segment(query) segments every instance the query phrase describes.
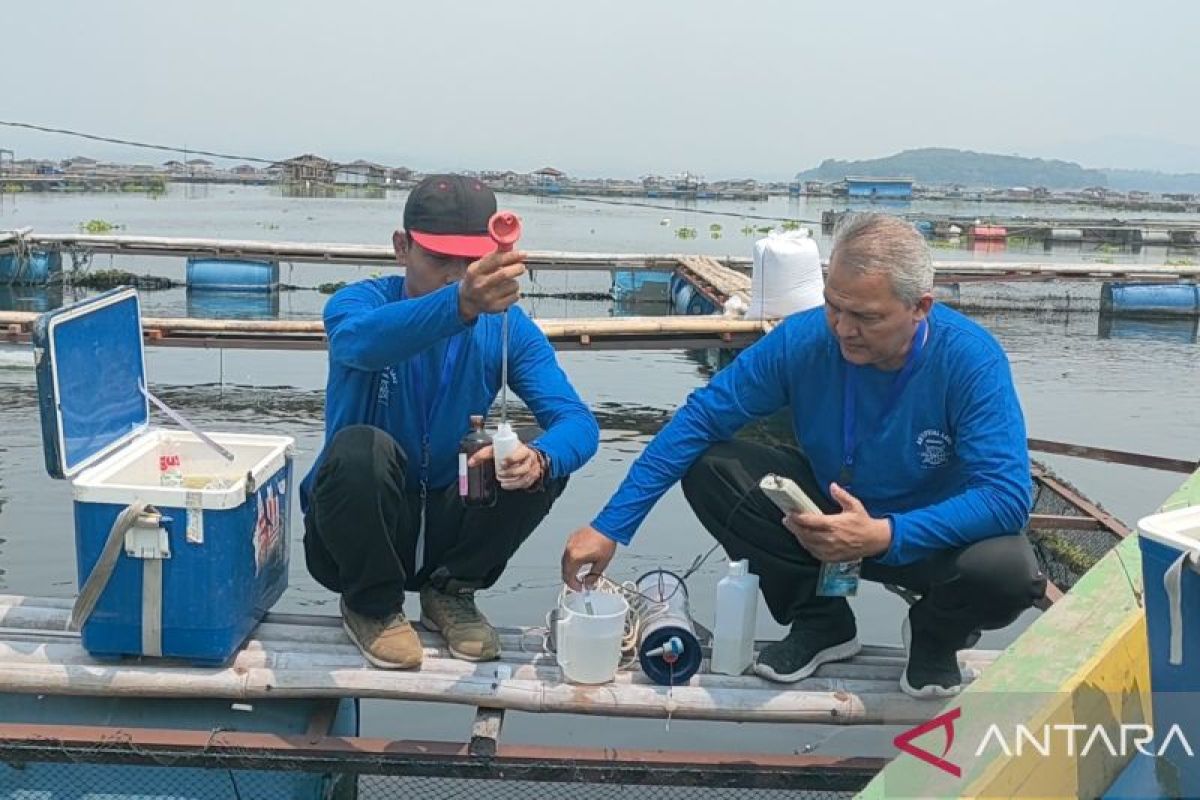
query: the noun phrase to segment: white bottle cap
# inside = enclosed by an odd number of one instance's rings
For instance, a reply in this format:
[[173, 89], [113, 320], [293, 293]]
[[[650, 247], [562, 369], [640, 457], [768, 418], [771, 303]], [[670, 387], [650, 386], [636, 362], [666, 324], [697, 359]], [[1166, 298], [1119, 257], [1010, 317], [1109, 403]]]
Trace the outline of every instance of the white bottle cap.
[[747, 575], [748, 569], [748, 560], [743, 559], [735, 562], [729, 562], [729, 575], [734, 577]]

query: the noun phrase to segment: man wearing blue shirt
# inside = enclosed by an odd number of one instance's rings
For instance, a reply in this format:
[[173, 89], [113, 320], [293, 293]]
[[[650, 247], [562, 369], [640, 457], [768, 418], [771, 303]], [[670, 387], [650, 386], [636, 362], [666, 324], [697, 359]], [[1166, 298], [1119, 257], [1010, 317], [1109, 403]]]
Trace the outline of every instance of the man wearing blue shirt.
[[[423, 647], [403, 612], [404, 590], [419, 591], [423, 624], [444, 634], [451, 654], [467, 660], [490, 660], [499, 656], [498, 635], [475, 605], [474, 591], [495, 584], [513, 554], [548, 512], [570, 474], [591, 458], [598, 446], [598, 423], [567, 380], [546, 337], [517, 305], [524, 253], [499, 253], [486, 230], [497, 205], [493, 192], [479, 181], [454, 175], [430, 176], [411, 191], [404, 210], [404, 229], [393, 235], [396, 257], [406, 276], [365, 280], [340, 289], [325, 306], [324, 321], [329, 344], [325, 448], [301, 485], [307, 567], [317, 581], [340, 595], [344, 628], [372, 664], [389, 669], [418, 667]], [[509, 314], [509, 386], [529, 406], [541, 430], [522, 432], [522, 444], [496, 471], [501, 490], [493, 507], [465, 507], [459, 496], [459, 445], [473, 415], [486, 416], [501, 386], [502, 312]], [[493, 456], [489, 446], [471, 457], [472, 466]]]
[[[958, 692], [962, 679], [956, 655], [980, 630], [1007, 626], [1044, 594], [1045, 582], [1023, 530], [1031, 507], [1032, 488], [1024, 422], [1004, 351], [985, 329], [950, 309], [933, 305], [933, 264], [923, 237], [905, 221], [879, 213], [852, 217], [836, 234], [822, 308], [793, 314], [695, 393], [647, 447], [600, 515], [570, 537], [562, 558], [563, 578], [573, 587], [582, 568], [604, 571], [620, 543], [627, 544], [657, 500], [679, 479], [690, 506], [732, 559], [748, 559], [774, 619], [792, 628], [786, 637], [761, 651], [754, 671], [772, 680], [791, 682], [810, 676], [821, 664], [851, 657], [860, 649], [854, 617], [846, 598], [817, 594], [820, 563], [862, 560], [863, 578], [907, 588], [921, 597], [910, 609], [904, 630], [908, 656], [901, 689], [916, 697], [948, 696]], [[733, 438], [741, 426], [789, 406], [798, 448], [766, 446]], [[826, 514], [781, 513], [757, 486], [768, 472], [792, 478]]]

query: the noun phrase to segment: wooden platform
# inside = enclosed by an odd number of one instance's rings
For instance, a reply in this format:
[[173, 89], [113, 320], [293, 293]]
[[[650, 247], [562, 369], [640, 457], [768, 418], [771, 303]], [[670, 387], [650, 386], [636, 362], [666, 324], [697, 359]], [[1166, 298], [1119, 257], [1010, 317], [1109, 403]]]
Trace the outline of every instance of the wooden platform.
[[710, 300], [720, 310], [728, 299], [737, 296], [749, 308], [751, 284], [750, 277], [738, 271], [725, 266], [712, 258], [704, 256], [680, 257], [677, 272]]
[[[746, 348], [765, 333], [763, 320], [735, 319], [706, 315], [702, 316], [668, 316], [542, 319], [533, 320], [557, 350], [664, 349]], [[327, 347], [323, 323], [319, 320], [228, 320], [142, 317], [145, 344], [155, 346], [292, 350], [321, 350]], [[30, 341], [33, 326], [39, 314], [34, 312], [0, 311], [0, 342], [23, 344]]]
[[[756, 677], [706, 674], [707, 665], [686, 684], [669, 688], [653, 684], [639, 671], [622, 670], [611, 684], [583, 686], [565, 682], [552, 654], [545, 651], [543, 628], [501, 628], [502, 661], [475, 664], [451, 658], [440, 635], [421, 630], [426, 659], [420, 671], [384, 671], [368, 666], [333, 616], [270, 614], [226, 668], [204, 668], [156, 660], [98, 661], [85, 654], [77, 635], [66, 630], [71, 600], [0, 595], [0, 692], [143, 697], [212, 697], [236, 700], [306, 697], [364, 697], [453, 703], [492, 709], [613, 716], [737, 721], [840, 724], [912, 724], [925, 721], [939, 704], [914, 700], [900, 693], [898, 683], [905, 657], [898, 647], [866, 646], [854, 660], [823, 666], [814, 677], [786, 687]], [[998, 655], [993, 651], [965, 651], [959, 655], [969, 681]]]

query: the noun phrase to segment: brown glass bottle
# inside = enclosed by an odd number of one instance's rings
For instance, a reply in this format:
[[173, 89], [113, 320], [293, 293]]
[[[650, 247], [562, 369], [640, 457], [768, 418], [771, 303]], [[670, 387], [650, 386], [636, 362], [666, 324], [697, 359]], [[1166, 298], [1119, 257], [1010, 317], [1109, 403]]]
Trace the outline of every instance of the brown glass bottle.
[[459, 493], [465, 506], [487, 507], [495, 504], [498, 492], [493, 459], [488, 459], [475, 466], [468, 466], [468, 460], [477, 451], [491, 444], [491, 437], [484, 429], [484, 417], [479, 415], [470, 416], [471, 431], [461, 440], [459, 454], [458, 473]]

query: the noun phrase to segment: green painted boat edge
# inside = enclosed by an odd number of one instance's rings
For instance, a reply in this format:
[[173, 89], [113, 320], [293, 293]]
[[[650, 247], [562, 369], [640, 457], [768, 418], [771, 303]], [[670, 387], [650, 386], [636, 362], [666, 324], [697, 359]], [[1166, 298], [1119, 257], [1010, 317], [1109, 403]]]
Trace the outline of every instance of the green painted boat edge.
[[[1142, 590], [1141, 558], [1135, 533], [1111, 550], [1059, 601], [1012, 643], [975, 683], [970, 684], [961, 697], [944, 705], [930, 704], [930, 719], [949, 709], [972, 701], [976, 696], [1009, 693], [1028, 700], [1032, 692], [1045, 692], [1044, 702], [1019, 709], [1027, 725], [1040, 726], [1045, 719], [1058, 719], [1078, 688], [1087, 685], [1088, 669], [1106, 658], [1133, 635], [1141, 637], [1141, 647], [1144, 651], [1144, 615], [1139, 601]], [[921, 797], [1013, 796], [998, 786], [989, 787], [983, 778], [996, 775], [1005, 756], [982, 758], [964, 766], [963, 776], [951, 785], [949, 777], [915, 758], [904, 755], [894, 759], [856, 796], [865, 800], [889, 797], [886, 786], [911, 787], [926, 784], [930, 791]], [[1141, 694], [1140, 701], [1122, 708], [1126, 714], [1143, 718], [1122, 720], [1136, 723], [1149, 716], [1148, 675], [1140, 675], [1136, 669], [1129, 673], [1127, 690]], [[1200, 470], [1192, 474], [1157, 510], [1164, 511], [1200, 503]], [[1103, 792], [1132, 756], [1109, 760], [1089, 780]], [[1030, 797], [1038, 793], [1026, 785], [1023, 795]]]

